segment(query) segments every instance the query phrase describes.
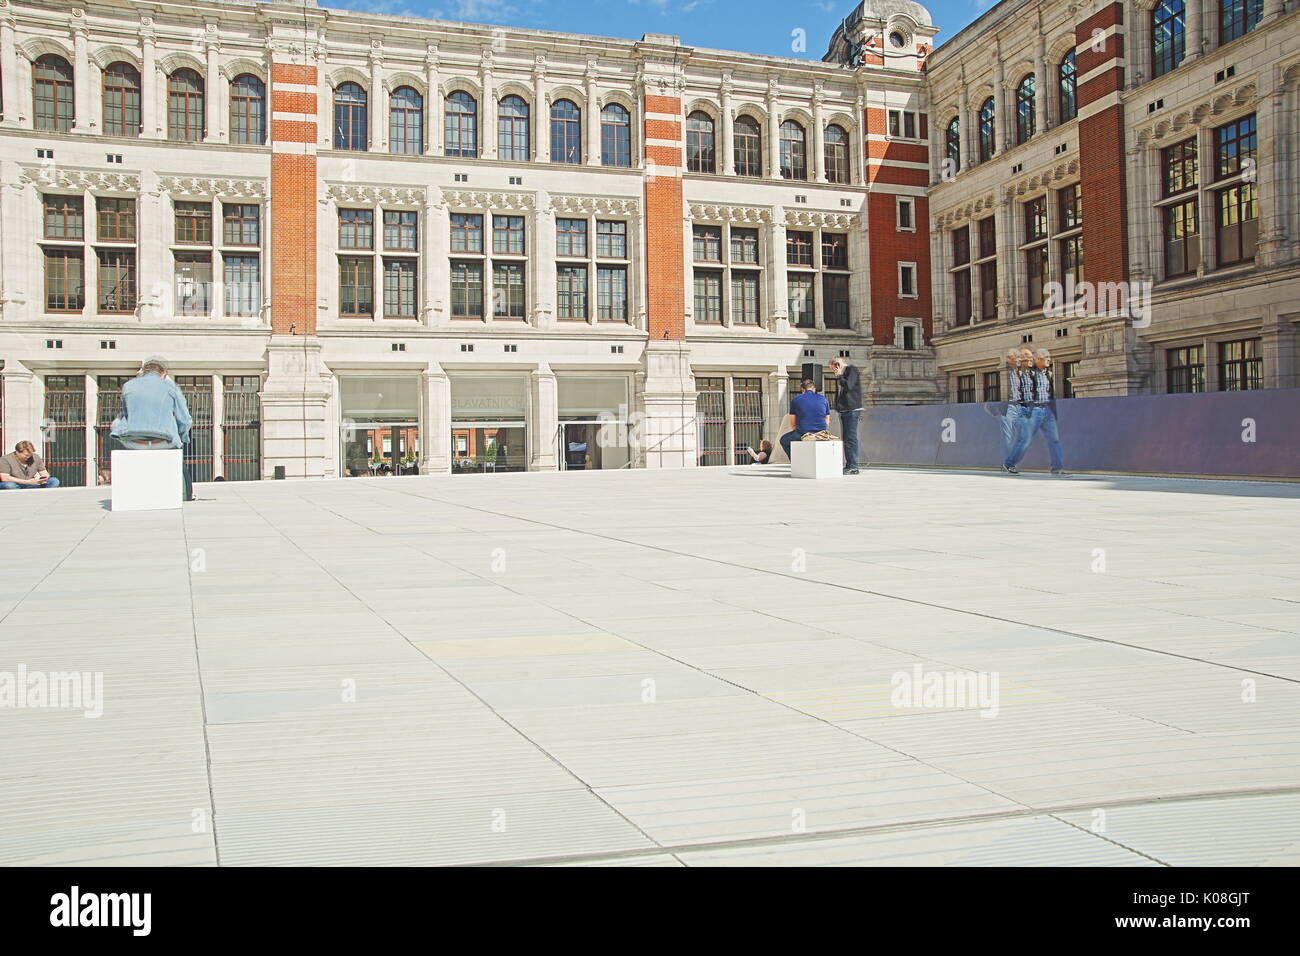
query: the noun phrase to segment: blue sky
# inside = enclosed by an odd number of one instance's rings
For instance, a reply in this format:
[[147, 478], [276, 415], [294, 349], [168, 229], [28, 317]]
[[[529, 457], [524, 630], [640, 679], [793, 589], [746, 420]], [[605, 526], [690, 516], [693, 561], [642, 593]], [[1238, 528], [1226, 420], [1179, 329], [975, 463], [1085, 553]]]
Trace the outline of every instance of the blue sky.
[[[820, 59], [837, 24], [855, 7], [855, 0], [318, 0], [321, 6], [402, 15], [638, 39], [647, 32], [677, 34], [687, 45], [766, 54]], [[935, 41], [940, 44], [989, 8], [993, 0], [935, 0], [925, 5], [941, 30]], [[800, 29], [805, 39], [803, 51], [795, 48]]]

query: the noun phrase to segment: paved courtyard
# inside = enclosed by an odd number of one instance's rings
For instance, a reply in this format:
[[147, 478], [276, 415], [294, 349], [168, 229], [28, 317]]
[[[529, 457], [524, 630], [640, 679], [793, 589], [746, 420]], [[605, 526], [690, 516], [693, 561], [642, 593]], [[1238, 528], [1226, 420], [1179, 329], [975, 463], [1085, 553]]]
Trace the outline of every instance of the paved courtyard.
[[1072, 479], [892, 469], [829, 483], [795, 482], [779, 467], [211, 484], [181, 513], [110, 514], [104, 488], [0, 494], [0, 675], [102, 674], [102, 696], [57, 708], [29, 697], [0, 706], [0, 864], [452, 864], [500, 862], [611, 865], [931, 864], [1252, 865], [1300, 862], [1300, 486], [1087, 476]]

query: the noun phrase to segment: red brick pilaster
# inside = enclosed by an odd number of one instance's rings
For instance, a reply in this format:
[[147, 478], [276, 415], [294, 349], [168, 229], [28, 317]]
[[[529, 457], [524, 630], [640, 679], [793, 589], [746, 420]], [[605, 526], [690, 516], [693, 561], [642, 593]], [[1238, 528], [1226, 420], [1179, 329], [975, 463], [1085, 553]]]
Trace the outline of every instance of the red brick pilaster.
[[317, 67], [276, 61], [272, 68], [271, 138], [272, 152], [271, 196], [272, 210], [270, 246], [272, 276], [271, 321], [273, 334], [313, 335], [316, 330], [316, 207], [317, 161], [316, 154], [317, 118], [316, 95]]
[[651, 339], [685, 340], [683, 217], [683, 137], [680, 120], [681, 102], [679, 98], [646, 94], [644, 98], [644, 153], [646, 165], [645, 202], [647, 309], [648, 332]]
[[1124, 86], [1123, 6], [1112, 2], [1076, 25], [1076, 61], [1080, 82], [1076, 96], [1079, 110], [1078, 134], [1084, 231], [1084, 275], [1090, 282], [1119, 282], [1128, 280], [1126, 175], [1123, 114], [1120, 99]]

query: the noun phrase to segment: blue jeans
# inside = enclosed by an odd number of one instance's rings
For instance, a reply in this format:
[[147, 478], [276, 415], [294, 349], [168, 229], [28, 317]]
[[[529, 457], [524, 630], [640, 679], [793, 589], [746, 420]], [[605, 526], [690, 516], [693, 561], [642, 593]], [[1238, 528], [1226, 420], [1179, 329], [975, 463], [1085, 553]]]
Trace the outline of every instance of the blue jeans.
[[794, 442], [801, 440], [802, 435], [807, 433], [796, 429], [782, 435], [779, 440], [779, 443], [785, 452], [787, 459], [792, 460], [791, 447]]
[[1005, 413], [1000, 422], [1003, 438], [1005, 455], [1003, 463], [1009, 468], [1013, 463], [1012, 455], [1018, 444], [1022, 432], [1029, 416], [1029, 409], [1025, 406], [1009, 404]]
[[846, 469], [858, 469], [859, 440], [858, 428], [861, 410], [839, 412], [844, 446], [844, 467]]
[[23, 485], [13, 482], [0, 482], [0, 490], [29, 490], [43, 488], [57, 488], [60, 484], [59, 480], [52, 475], [43, 485]]
[[1063, 457], [1056, 417], [1049, 406], [1037, 406], [1032, 409], [1027, 424], [1023, 427], [1020, 439], [1011, 458], [1010, 465], [1016, 464], [1023, 458], [1035, 433], [1042, 430], [1048, 446], [1051, 470], [1055, 472], [1063, 469]]

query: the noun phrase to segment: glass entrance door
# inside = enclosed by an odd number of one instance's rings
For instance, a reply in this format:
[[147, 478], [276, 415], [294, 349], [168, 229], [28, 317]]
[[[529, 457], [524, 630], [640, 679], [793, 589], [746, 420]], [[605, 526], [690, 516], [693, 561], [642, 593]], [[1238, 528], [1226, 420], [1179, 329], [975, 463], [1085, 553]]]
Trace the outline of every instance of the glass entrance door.
[[354, 422], [343, 425], [341, 441], [345, 477], [414, 475], [419, 473], [419, 456], [418, 425], [414, 422]]
[[526, 432], [523, 424], [507, 422], [452, 422], [452, 474], [466, 474], [525, 471], [527, 467], [526, 448]]
[[558, 441], [562, 470], [583, 470], [614, 469], [631, 467], [630, 432], [626, 422], [610, 420], [574, 420], [560, 423]]

